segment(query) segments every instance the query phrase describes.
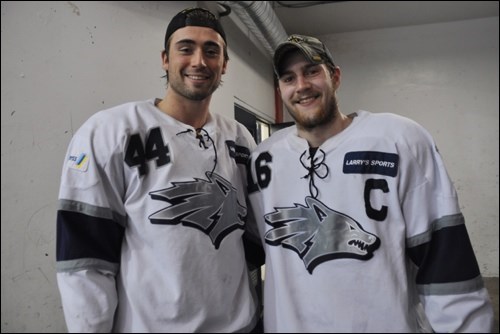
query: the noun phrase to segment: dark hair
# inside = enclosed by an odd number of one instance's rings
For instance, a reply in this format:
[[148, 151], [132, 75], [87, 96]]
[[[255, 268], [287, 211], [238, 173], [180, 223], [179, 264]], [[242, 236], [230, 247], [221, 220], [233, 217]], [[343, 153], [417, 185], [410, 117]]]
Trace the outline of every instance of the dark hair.
[[226, 44], [227, 44], [226, 36], [224, 30], [217, 17], [213, 13], [206, 9], [198, 7], [193, 8], [189, 8], [185, 9], [174, 16], [170, 22], [167, 28], [165, 38], [165, 46], [173, 33], [177, 30], [184, 27], [189, 26], [198, 26], [211, 28], [220, 34]]

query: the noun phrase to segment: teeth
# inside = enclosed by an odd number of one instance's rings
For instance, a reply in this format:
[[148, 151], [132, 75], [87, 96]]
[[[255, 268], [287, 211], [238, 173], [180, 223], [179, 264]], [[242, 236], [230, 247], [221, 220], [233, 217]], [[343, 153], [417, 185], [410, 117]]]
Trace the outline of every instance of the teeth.
[[207, 78], [203, 76], [199, 76], [189, 75], [187, 76], [190, 77], [191, 79], [198, 80], [202, 80]]
[[300, 99], [299, 102], [301, 104], [305, 104], [315, 99], [315, 97], [308, 97], [306, 98]]

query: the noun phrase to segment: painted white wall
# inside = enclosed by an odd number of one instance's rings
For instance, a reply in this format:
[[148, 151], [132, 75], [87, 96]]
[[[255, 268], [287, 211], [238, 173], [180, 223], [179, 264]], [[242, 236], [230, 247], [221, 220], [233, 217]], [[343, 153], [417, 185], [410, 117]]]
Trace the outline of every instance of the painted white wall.
[[342, 72], [342, 82], [338, 93], [340, 108], [345, 114], [361, 109], [377, 112], [393, 112], [413, 119], [428, 129], [434, 138], [457, 190], [469, 233], [476, 253], [482, 274], [486, 277], [499, 277], [499, 257], [498, 247], [499, 227], [499, 19], [499, 17], [483, 19], [417, 26], [335, 34], [320, 37], [326, 42]]
[[[274, 124], [275, 117], [274, 104], [273, 73], [271, 56], [261, 47], [248, 29], [242, 23], [233, 11], [228, 17], [222, 17], [222, 21], [227, 35], [227, 40], [229, 48], [229, 60], [227, 72], [223, 78], [222, 88], [215, 93], [212, 99], [211, 110], [215, 112], [223, 114], [234, 119], [234, 103], [236, 103], [264, 119]], [[206, 2], [200, 2], [201, 5], [214, 10], [214, 2]], [[233, 103], [227, 103], [231, 100]]]
[[[105, 1], [83, 2], [17, 2], [1, 1], [1, 236], [1, 332], [66, 332], [55, 278], [55, 219], [60, 173], [65, 152], [73, 132], [95, 111], [130, 101], [164, 96], [165, 86], [160, 58], [166, 26], [174, 13], [197, 2], [113, 2]], [[332, 35], [326, 36], [335, 58], [343, 70], [343, 82], [339, 94], [343, 112], [365, 109], [377, 112], [390, 111], [411, 117], [426, 126], [435, 137], [457, 187], [483, 275], [498, 277], [498, 18], [436, 25]], [[215, 92], [212, 102], [212, 111], [232, 117], [234, 101], [269, 120], [274, 118], [271, 63], [264, 53], [257, 49], [245, 29], [233, 22], [232, 15], [222, 20], [228, 36], [230, 61], [223, 87]]]

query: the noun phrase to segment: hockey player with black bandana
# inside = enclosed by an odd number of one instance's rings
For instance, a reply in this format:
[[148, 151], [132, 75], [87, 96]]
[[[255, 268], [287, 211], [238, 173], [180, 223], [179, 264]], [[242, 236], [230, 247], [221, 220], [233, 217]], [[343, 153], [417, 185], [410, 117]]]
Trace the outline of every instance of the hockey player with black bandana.
[[168, 84], [165, 98], [128, 103], [96, 113], [75, 133], [69, 146], [62, 173], [57, 220], [57, 276], [66, 323], [70, 332], [156, 332], [160, 333], [213, 332], [249, 332], [254, 328], [260, 315], [260, 307], [247, 270], [242, 239], [248, 213], [246, 199], [247, 157], [256, 144], [247, 129], [240, 124], [208, 110], [212, 94], [219, 86], [228, 62], [225, 32], [217, 17], [206, 9], [190, 8], [175, 15], [168, 26], [165, 38], [165, 49], [162, 53], [162, 67], [167, 73]]

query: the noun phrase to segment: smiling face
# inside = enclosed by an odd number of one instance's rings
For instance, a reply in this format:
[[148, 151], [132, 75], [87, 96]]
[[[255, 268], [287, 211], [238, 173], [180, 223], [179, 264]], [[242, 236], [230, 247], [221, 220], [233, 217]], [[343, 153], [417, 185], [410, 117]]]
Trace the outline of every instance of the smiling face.
[[282, 99], [290, 114], [296, 122], [298, 127], [306, 129], [312, 129], [332, 123], [338, 113], [338, 109], [335, 92], [339, 85], [340, 81], [339, 72], [337, 68], [331, 69], [324, 64], [314, 64], [309, 62], [298, 49], [290, 52], [283, 61], [281, 68], [279, 82], [279, 88]]
[[206, 27], [192, 26], [188, 26], [177, 30], [172, 34], [168, 52], [163, 52], [163, 69], [168, 72], [168, 78], [170, 87], [174, 93], [190, 100], [200, 101], [210, 97], [220, 84], [222, 76], [226, 70], [227, 62], [224, 56], [224, 41], [220, 35], [214, 30]]

